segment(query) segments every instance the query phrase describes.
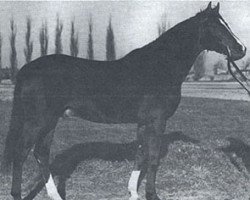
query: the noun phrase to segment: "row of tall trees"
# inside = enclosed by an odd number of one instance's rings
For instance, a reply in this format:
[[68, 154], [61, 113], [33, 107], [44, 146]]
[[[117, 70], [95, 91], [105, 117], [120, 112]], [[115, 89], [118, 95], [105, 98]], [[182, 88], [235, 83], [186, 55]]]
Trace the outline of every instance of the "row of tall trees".
[[[11, 31], [9, 39], [10, 41], [10, 77], [13, 82], [15, 82], [15, 77], [18, 70], [17, 65], [18, 65], [17, 58], [16, 43], [17, 27], [15, 23], [13, 17], [10, 21], [10, 27]], [[110, 61], [116, 59], [115, 42], [114, 34], [112, 26], [111, 18], [110, 16], [109, 23], [107, 28], [106, 43], [106, 60]], [[31, 17], [26, 17], [26, 25], [25, 44], [24, 53], [26, 64], [32, 60], [33, 46], [33, 41], [31, 40], [32, 26], [32, 22]], [[47, 22], [43, 22], [39, 32], [40, 54], [42, 57], [48, 54], [49, 39], [48, 28]], [[69, 44], [70, 50], [70, 55], [77, 57], [79, 53], [79, 42], [78, 33], [75, 27], [75, 22], [73, 19], [71, 22], [71, 28]], [[56, 22], [55, 35], [55, 39], [54, 43], [55, 47], [55, 54], [63, 54], [62, 36], [63, 28], [63, 23], [57, 14]], [[87, 59], [94, 59], [93, 34], [93, 21], [91, 15], [88, 22], [88, 30], [89, 28], [87, 47]], [[0, 32], [0, 69], [2, 69], [2, 44], [3, 38]]]
[[[110, 16], [109, 23], [109, 24], [107, 28], [106, 43], [106, 60], [110, 61], [116, 59], [115, 42], [113, 30], [111, 21], [111, 17]], [[73, 19], [71, 22], [70, 47], [70, 52], [71, 56], [73, 56], [77, 57], [79, 52], [79, 43], [78, 34], [75, 29], [75, 23]], [[89, 34], [88, 32], [87, 52], [87, 59], [93, 60], [94, 58], [93, 36], [93, 25], [92, 16], [90, 16], [88, 24]], [[62, 32], [63, 28], [63, 25], [58, 16], [57, 20], [56, 31], [55, 47], [55, 52], [56, 54], [60, 54], [64, 51], [63, 50], [61, 39]]]

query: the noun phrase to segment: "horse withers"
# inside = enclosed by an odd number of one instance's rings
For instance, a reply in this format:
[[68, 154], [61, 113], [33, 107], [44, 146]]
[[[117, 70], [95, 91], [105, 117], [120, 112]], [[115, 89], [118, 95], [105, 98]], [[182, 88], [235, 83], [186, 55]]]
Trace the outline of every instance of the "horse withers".
[[[34, 154], [49, 195], [52, 199], [57, 200], [65, 199], [65, 195], [57, 192], [49, 167], [50, 146], [58, 119], [64, 115], [69, 116], [73, 115], [87, 120], [99, 123], [137, 123], [137, 151], [134, 169], [131, 175], [128, 188], [131, 195], [130, 200], [138, 200], [138, 195], [137, 191], [142, 180], [146, 175], [146, 200], [160, 200], [156, 193], [155, 182], [159, 161], [161, 137], [165, 130], [167, 120], [175, 113], [181, 98], [181, 87], [197, 56], [204, 50], [214, 51], [226, 55], [229, 48], [231, 60], [237, 60], [245, 56], [246, 48], [233, 33], [225, 21], [219, 13], [219, 4], [213, 9], [210, 2], [206, 9], [198, 13], [194, 16], [180, 23], [161, 35], [158, 39], [139, 49], [134, 50], [124, 57], [118, 60], [110, 62], [102, 61], [94, 61], [62, 55], [51, 55], [39, 58], [25, 65], [18, 73], [14, 94], [13, 107], [9, 131], [7, 136], [2, 166], [5, 170], [13, 164], [13, 177], [11, 194], [15, 200], [21, 200], [22, 167], [30, 150], [34, 145]], [[32, 194], [23, 199], [33, 199]]]

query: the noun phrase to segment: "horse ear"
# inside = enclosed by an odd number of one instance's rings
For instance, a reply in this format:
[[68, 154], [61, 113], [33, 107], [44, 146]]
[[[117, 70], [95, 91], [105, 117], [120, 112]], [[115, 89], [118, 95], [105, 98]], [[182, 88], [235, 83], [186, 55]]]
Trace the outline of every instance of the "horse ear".
[[217, 4], [217, 6], [212, 10], [215, 12], [219, 13], [220, 5], [219, 1]]
[[206, 11], [211, 11], [212, 9], [212, 2], [210, 1], [206, 9]]

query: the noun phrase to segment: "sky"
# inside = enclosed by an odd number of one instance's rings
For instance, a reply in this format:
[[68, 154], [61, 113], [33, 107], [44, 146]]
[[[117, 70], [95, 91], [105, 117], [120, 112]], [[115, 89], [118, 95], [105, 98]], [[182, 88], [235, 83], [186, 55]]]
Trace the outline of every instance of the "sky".
[[[2, 51], [3, 57], [2, 61], [4, 67], [9, 65], [9, 56], [10, 48], [9, 44], [10, 28], [10, 19], [13, 18], [17, 27], [17, 43], [16, 41], [18, 60], [18, 66], [21, 67], [24, 63], [24, 40], [26, 29], [26, 19], [29, 15], [32, 20], [32, 33], [31, 38], [34, 42], [34, 50], [32, 58], [34, 59], [40, 56], [39, 35], [39, 30], [43, 21], [47, 21], [49, 30], [49, 54], [54, 53], [54, 42], [56, 19], [58, 13], [63, 23], [62, 41], [63, 49], [63, 53], [69, 54], [70, 22], [74, 19], [77, 33], [79, 34], [79, 57], [86, 57], [87, 51], [88, 23], [91, 14], [93, 22], [93, 35], [95, 59], [101, 60], [105, 60], [105, 47], [106, 29], [111, 15], [115, 38], [117, 57], [119, 58], [125, 55], [134, 49], [145, 45], [158, 37], [157, 22], [158, 24], [164, 12], [167, 14], [167, 22], [172, 26], [188, 18], [193, 16], [202, 9], [207, 7], [209, 1], [130, 1], [0, 1], [0, 31], [3, 37], [3, 47]], [[220, 2], [221, 7], [220, 12], [233, 31], [247, 47], [250, 46], [250, 2], [244, 1], [224, 1]], [[210, 62], [214, 62], [218, 57], [218, 55], [211, 53], [207, 57]], [[218, 3], [214, 0], [213, 5]]]

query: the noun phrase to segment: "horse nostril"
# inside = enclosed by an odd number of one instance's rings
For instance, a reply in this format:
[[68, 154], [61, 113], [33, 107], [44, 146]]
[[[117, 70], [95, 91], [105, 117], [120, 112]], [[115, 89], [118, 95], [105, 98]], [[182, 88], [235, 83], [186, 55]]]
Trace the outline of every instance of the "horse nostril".
[[246, 47], [243, 45], [239, 45], [239, 48], [238, 48], [241, 53], [242, 51], [245, 55], [246, 51]]

